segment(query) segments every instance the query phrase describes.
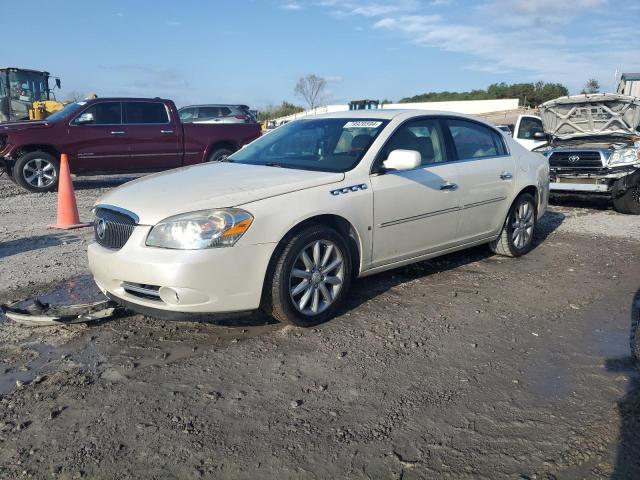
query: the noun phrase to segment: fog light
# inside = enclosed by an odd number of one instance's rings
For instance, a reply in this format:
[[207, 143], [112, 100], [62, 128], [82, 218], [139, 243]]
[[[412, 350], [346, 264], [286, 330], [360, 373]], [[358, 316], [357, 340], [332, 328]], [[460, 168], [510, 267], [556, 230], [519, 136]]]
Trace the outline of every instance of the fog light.
[[179, 293], [175, 290], [171, 288], [167, 287], [161, 287], [159, 291], [160, 298], [166, 303], [172, 305], [176, 305], [180, 304], [180, 298]]

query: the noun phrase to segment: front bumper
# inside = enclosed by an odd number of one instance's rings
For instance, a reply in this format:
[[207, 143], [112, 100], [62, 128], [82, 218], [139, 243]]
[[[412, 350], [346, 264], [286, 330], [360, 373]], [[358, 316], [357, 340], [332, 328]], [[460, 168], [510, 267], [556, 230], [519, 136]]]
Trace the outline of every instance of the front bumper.
[[[158, 311], [181, 313], [221, 313], [253, 310], [259, 307], [266, 270], [276, 243], [187, 251], [146, 247], [144, 243], [151, 227], [137, 226], [124, 247], [119, 250], [111, 250], [94, 243], [88, 246], [89, 267], [99, 288], [112, 298], [130, 308], [141, 312]], [[142, 294], [131, 289], [133, 283], [158, 292], [155, 296]]]

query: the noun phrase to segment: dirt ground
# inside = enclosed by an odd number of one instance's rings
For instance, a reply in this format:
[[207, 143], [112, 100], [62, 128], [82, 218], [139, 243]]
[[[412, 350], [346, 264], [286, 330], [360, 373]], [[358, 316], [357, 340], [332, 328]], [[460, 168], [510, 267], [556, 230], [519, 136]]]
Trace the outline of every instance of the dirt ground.
[[[284, 327], [257, 313], [216, 319], [208, 323], [167, 322], [133, 315], [89, 325], [29, 329], [0, 318], [0, 478], [203, 478], [280, 479], [389, 478], [640, 479], [640, 374], [629, 357], [629, 333], [633, 309], [640, 309], [640, 218], [615, 214], [606, 203], [564, 201], [545, 215], [532, 253], [516, 261], [492, 255], [483, 247], [355, 281], [348, 304], [337, 318], [313, 330]], [[24, 194], [5, 178], [0, 178], [0, 304], [45, 293], [45, 301], [81, 300], [95, 295], [83, 252], [92, 235], [88, 230], [62, 233], [45, 229], [54, 219], [54, 194]], [[127, 179], [79, 179], [75, 182], [82, 219], [90, 219], [90, 205], [101, 193]]]

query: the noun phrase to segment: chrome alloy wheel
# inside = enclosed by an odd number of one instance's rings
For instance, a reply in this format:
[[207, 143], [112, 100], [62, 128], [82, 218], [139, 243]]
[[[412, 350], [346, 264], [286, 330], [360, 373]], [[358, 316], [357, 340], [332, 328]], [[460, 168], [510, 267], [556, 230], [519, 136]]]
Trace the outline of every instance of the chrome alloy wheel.
[[514, 246], [520, 250], [524, 248], [528, 245], [532, 238], [534, 226], [534, 210], [531, 204], [525, 201], [519, 205], [513, 214], [512, 233], [512, 239]]
[[318, 240], [309, 244], [301, 250], [293, 264], [289, 280], [289, 291], [291, 299], [297, 310], [304, 315], [315, 315], [323, 312], [329, 308], [334, 302], [342, 288], [345, 271], [343, 255], [336, 244], [328, 240]]
[[55, 181], [57, 173], [53, 164], [49, 160], [38, 158], [34, 158], [26, 163], [23, 168], [23, 176], [26, 182], [31, 185], [38, 188], [47, 187], [53, 184]]

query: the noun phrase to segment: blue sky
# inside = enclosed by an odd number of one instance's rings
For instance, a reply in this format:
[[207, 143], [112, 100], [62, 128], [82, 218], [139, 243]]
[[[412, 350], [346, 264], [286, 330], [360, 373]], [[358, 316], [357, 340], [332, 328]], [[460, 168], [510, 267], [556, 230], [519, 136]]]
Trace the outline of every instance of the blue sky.
[[[178, 104], [219, 102], [246, 103], [258, 108], [285, 100], [303, 103], [292, 94], [297, 78], [313, 72], [328, 79], [327, 102], [340, 103], [356, 98], [393, 99], [429, 91], [481, 89], [494, 82], [558, 81], [567, 85], [573, 93], [578, 92], [589, 77], [596, 77], [607, 91], [615, 90], [614, 71], [640, 71], [637, 28], [640, 18], [640, 2], [611, 0], [249, 0], [168, 1], [128, 0], [94, 1], [62, 0], [54, 3], [35, 0], [31, 2], [4, 2], [3, 7], [3, 28], [5, 40], [0, 47], [0, 57], [5, 65], [45, 69], [62, 78], [64, 92], [96, 93], [101, 96], [161, 96], [174, 99]], [[42, 34], [30, 34], [38, 23], [48, 26]]]

